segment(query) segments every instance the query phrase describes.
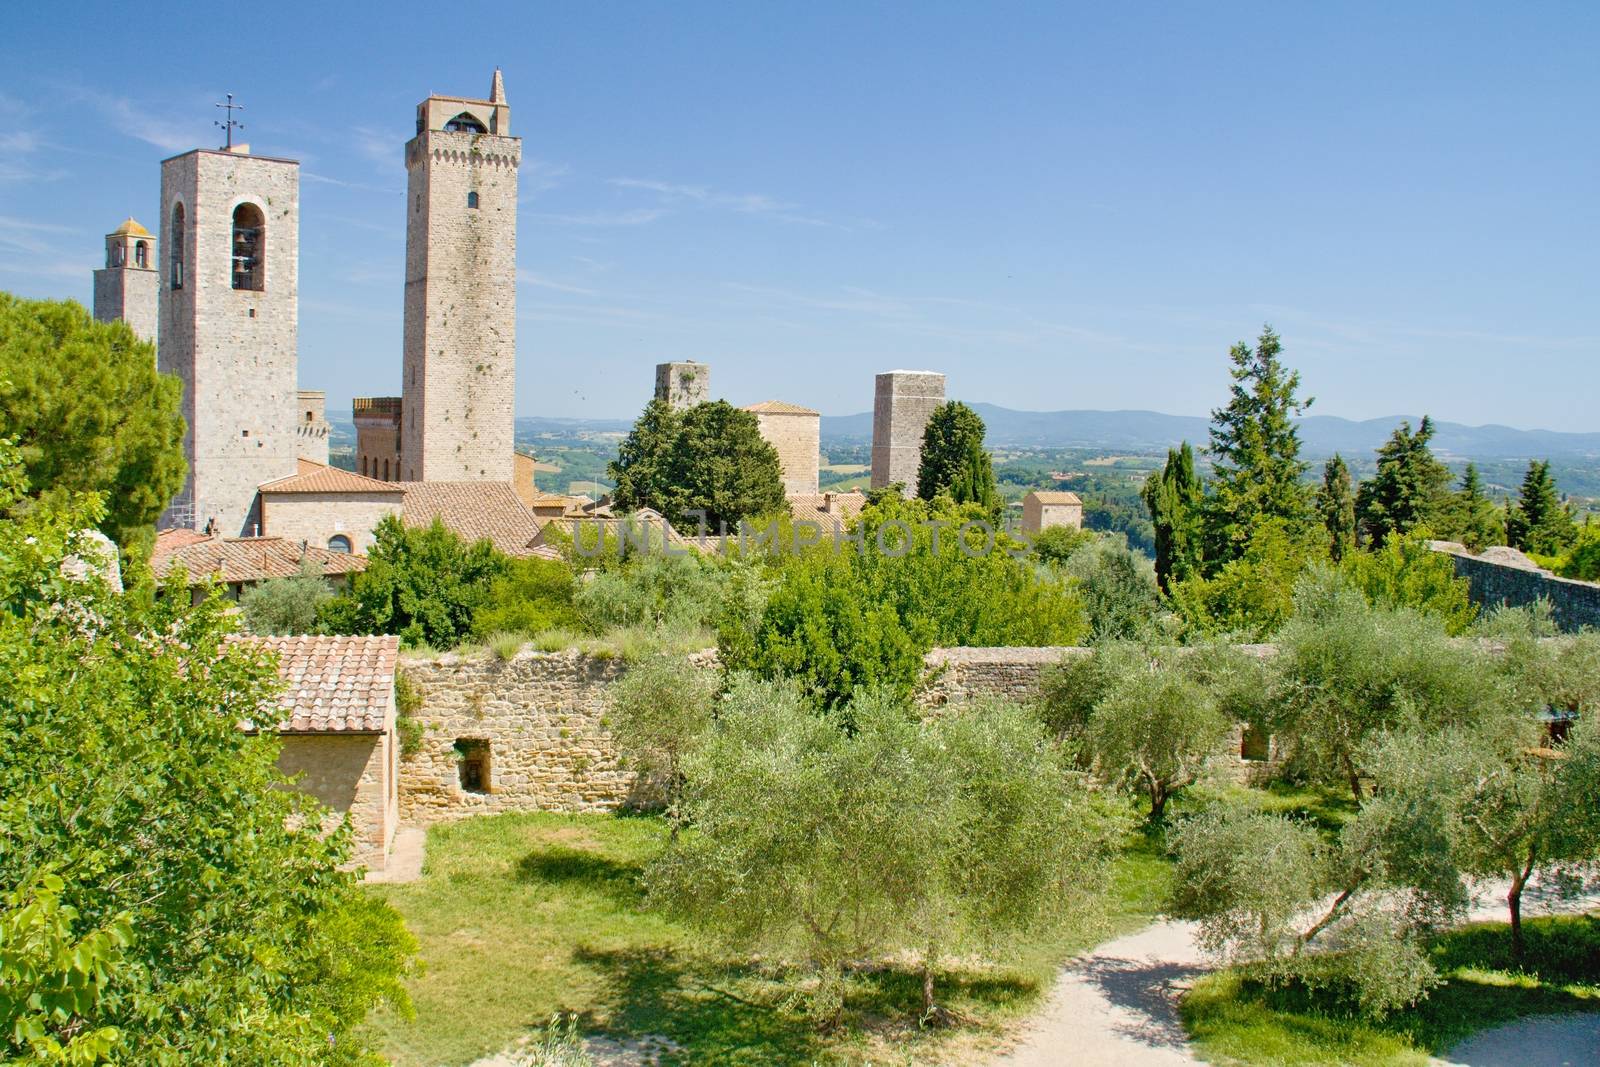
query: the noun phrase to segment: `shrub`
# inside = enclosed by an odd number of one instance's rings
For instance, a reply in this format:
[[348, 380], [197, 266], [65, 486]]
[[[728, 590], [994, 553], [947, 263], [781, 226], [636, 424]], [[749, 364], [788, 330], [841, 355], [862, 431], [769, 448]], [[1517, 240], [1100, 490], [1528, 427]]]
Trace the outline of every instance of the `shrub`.
[[632, 667], [609, 689], [607, 725], [617, 737], [620, 749], [641, 773], [655, 776], [662, 784], [672, 834], [675, 839], [681, 824], [682, 763], [685, 755], [711, 726], [719, 683], [717, 672], [695, 666], [680, 656], [654, 655]]
[[1340, 569], [1374, 606], [1391, 609], [1407, 608], [1438, 618], [1449, 635], [1461, 635], [1471, 627], [1478, 611], [1469, 598], [1469, 582], [1464, 578], [1457, 578], [1452, 558], [1428, 547], [1426, 532], [1418, 534], [1390, 536], [1381, 546], [1370, 551], [1354, 552], [1346, 556]]
[[574, 604], [575, 584], [571, 567], [565, 561], [531, 558], [506, 560], [503, 572], [491, 578], [482, 602], [474, 611], [471, 626], [474, 637], [485, 639], [497, 633], [531, 635], [547, 630], [579, 626], [580, 618]]
[[303, 635], [317, 632], [319, 607], [334, 596], [315, 561], [304, 559], [298, 575], [289, 578], [273, 579], [262, 582], [245, 591], [239, 601], [246, 627], [253, 633], [260, 635]]

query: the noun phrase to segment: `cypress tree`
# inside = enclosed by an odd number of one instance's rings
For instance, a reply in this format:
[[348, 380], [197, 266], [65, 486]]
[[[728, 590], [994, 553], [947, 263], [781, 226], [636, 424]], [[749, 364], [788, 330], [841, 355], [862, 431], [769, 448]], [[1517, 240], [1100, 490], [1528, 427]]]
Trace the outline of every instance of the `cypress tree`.
[[1148, 477], [1141, 492], [1155, 529], [1156, 576], [1162, 590], [1169, 593], [1171, 585], [1199, 572], [1202, 559], [1201, 524], [1204, 488], [1195, 470], [1193, 449], [1187, 441], [1178, 450], [1169, 450], [1164, 468]]
[[1568, 548], [1576, 538], [1576, 528], [1572, 515], [1559, 498], [1547, 461], [1531, 461], [1521, 486], [1518, 501], [1509, 511], [1507, 522], [1508, 538], [1512, 546], [1524, 551], [1553, 556]]
[[1322, 484], [1317, 495], [1317, 510], [1329, 535], [1330, 557], [1337, 564], [1347, 554], [1355, 550], [1357, 523], [1352, 481], [1348, 466], [1340, 454], [1336, 454], [1325, 464]]

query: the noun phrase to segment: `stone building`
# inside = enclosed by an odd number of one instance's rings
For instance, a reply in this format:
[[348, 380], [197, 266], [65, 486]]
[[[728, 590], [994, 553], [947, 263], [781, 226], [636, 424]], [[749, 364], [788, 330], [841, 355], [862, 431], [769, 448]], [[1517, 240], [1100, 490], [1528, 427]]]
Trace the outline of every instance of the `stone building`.
[[920, 453], [925, 426], [933, 411], [945, 402], [945, 375], [929, 371], [894, 370], [876, 375], [871, 456], [871, 488], [880, 489], [896, 483], [904, 484], [908, 496], [915, 494], [920, 462]]
[[338, 552], [367, 553], [374, 543], [373, 529], [384, 516], [402, 512], [406, 493], [404, 485], [388, 483], [322, 464], [299, 459], [297, 473], [259, 486], [262, 533]]
[[707, 402], [711, 399], [710, 390], [710, 368], [708, 364], [692, 361], [659, 363], [655, 369], [655, 399], [666, 401], [673, 410], [680, 410]]
[[194, 600], [202, 596], [201, 584], [207, 580], [221, 585], [230, 600], [237, 601], [245, 590], [264, 581], [298, 576], [309, 561], [335, 591], [344, 588], [368, 563], [363, 555], [335, 551], [281, 537], [223, 538], [186, 529], [168, 529], [158, 533], [149, 565], [157, 580], [163, 580], [181, 566], [194, 588]]
[[106, 236], [106, 266], [93, 272], [94, 317], [101, 322], [125, 321], [139, 338], [154, 342], [157, 337], [159, 292], [160, 288], [156, 238], [130, 216], [115, 230]]
[[1022, 530], [1033, 534], [1052, 527], [1065, 527], [1077, 530], [1082, 528], [1083, 508], [1081, 500], [1074, 492], [1035, 491], [1027, 494], [1023, 500]]
[[820, 442], [820, 415], [817, 411], [777, 400], [769, 400], [744, 408], [756, 415], [761, 434], [779, 455], [785, 495], [815, 494], [818, 489]]
[[402, 479], [414, 481], [512, 481], [514, 432], [517, 167], [520, 163], [521, 139], [510, 135], [510, 113], [500, 72], [496, 69], [487, 101], [432, 95], [416, 107], [416, 135], [404, 148], [408, 172], [402, 427]]
[[161, 525], [210, 529], [225, 535], [261, 533], [256, 498], [259, 484], [294, 475], [300, 443], [296, 428], [297, 372], [298, 162], [251, 155], [245, 144], [225, 150], [196, 150], [162, 161], [160, 202], [165, 248], [160, 263], [158, 367], [182, 380], [188, 478]]
[[300, 390], [297, 395], [295, 426], [298, 443], [297, 457], [323, 465], [328, 465], [330, 427], [325, 417], [326, 393], [320, 390]]
[[402, 397], [357, 397], [352, 400], [352, 413], [357, 436], [356, 469], [361, 475], [387, 481], [401, 479], [402, 445]]

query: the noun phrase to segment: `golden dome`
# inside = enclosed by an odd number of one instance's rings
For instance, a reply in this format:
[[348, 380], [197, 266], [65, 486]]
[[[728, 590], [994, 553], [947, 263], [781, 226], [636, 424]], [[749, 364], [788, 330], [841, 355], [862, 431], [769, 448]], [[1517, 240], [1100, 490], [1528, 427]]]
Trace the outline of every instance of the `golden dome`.
[[130, 216], [109, 236], [127, 236], [146, 237], [150, 236], [149, 231]]

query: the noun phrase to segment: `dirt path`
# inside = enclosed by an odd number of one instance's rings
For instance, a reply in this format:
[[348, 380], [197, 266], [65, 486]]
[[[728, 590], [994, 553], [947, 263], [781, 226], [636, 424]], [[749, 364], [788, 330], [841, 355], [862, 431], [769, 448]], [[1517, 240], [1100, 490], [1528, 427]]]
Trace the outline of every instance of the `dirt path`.
[[1451, 1067], [1575, 1067], [1600, 1063], [1600, 1014], [1531, 1017], [1476, 1035], [1450, 1051], [1446, 1057], [1434, 1062]]

